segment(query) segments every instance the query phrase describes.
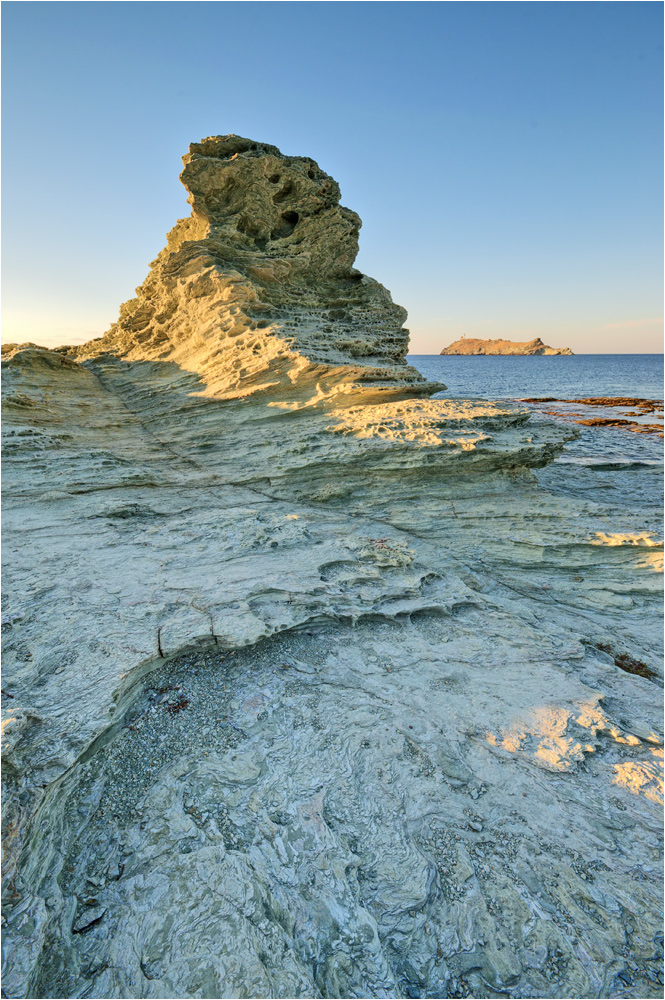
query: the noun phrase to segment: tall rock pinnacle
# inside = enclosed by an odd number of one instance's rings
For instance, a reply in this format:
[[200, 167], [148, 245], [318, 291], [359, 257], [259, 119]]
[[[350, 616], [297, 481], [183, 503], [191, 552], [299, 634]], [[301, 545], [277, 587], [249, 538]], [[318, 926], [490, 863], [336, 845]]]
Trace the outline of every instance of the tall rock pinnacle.
[[310, 158], [284, 156], [273, 146], [232, 135], [211, 137], [190, 146], [180, 178], [189, 193], [192, 216], [178, 221], [135, 298], [122, 305], [119, 318], [104, 338], [69, 352], [82, 359], [106, 352], [132, 360], [170, 360], [202, 375], [210, 393], [227, 398], [302, 377], [313, 366], [338, 367], [358, 369], [362, 380], [428, 394], [441, 386], [428, 384], [405, 360], [408, 344], [405, 310], [393, 302], [387, 288], [352, 267], [358, 251], [359, 215], [340, 205], [340, 186]]

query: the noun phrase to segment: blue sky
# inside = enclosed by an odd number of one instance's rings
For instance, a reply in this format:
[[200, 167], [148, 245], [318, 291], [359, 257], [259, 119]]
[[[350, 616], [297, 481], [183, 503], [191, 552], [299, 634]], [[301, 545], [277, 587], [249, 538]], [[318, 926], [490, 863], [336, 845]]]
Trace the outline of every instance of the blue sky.
[[3, 342], [79, 343], [104, 332], [143, 278], [174, 220], [189, 213], [185, 193], [177, 178], [188, 143], [211, 134], [235, 133], [276, 144], [287, 154], [312, 156], [341, 183], [342, 201], [363, 217], [358, 267], [384, 283], [409, 313], [412, 353], [435, 353], [460, 336], [533, 338], [582, 353], [662, 351], [662, 4], [655, 2], [21, 2], [3, 2]]

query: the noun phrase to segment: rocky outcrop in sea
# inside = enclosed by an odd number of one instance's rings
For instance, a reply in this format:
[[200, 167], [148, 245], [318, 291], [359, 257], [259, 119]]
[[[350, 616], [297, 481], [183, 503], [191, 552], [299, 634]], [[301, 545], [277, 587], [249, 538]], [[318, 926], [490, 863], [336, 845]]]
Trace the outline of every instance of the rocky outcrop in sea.
[[570, 355], [574, 353], [568, 348], [555, 348], [545, 345], [539, 337], [527, 342], [516, 342], [500, 339], [489, 339], [467, 338], [463, 337], [441, 351], [440, 355]]
[[662, 739], [659, 544], [634, 496], [599, 489], [595, 472], [550, 463], [579, 431], [515, 404], [430, 398], [442, 389], [406, 364], [406, 314], [382, 285], [354, 268], [360, 219], [339, 204], [339, 187], [313, 160], [232, 135], [192, 144], [181, 176], [192, 207], [107, 335], [80, 347], [11, 346], [4, 351], [4, 839], [5, 995], [12, 997], [522, 997], [660, 996]]

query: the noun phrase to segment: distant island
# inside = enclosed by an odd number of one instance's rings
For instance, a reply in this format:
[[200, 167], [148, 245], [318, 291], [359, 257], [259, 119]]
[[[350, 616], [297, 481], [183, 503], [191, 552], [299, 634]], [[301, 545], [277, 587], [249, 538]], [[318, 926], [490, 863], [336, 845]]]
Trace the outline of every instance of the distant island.
[[499, 339], [494, 340], [490, 339], [486, 340], [475, 338], [462, 338], [441, 351], [441, 355], [574, 355], [569, 348], [556, 349], [545, 345], [539, 337], [527, 342], [515, 342]]

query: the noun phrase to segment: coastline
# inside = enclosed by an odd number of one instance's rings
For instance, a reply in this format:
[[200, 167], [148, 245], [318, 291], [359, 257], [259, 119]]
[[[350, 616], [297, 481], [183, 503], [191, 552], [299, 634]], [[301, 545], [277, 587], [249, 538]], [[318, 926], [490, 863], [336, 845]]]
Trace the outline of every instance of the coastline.
[[[5, 989], [13, 996], [57, 995], [454, 996], [613, 996], [624, 969], [639, 996], [659, 996], [659, 845], [662, 754], [660, 588], [662, 549], [654, 525], [658, 508], [631, 470], [597, 470], [557, 461], [611, 432], [557, 421], [509, 398], [460, 394], [441, 366], [418, 368], [407, 355], [406, 313], [380, 284], [354, 270], [359, 218], [339, 205], [339, 188], [314, 162], [234, 135], [194, 142], [183, 163], [193, 216], [179, 221], [145, 281], [102, 340], [54, 351], [31, 347], [4, 352], [5, 726]], [[655, 443], [614, 429], [642, 450]], [[220, 190], [238, 200], [220, 211]], [[255, 229], [236, 225], [250, 212]]]

